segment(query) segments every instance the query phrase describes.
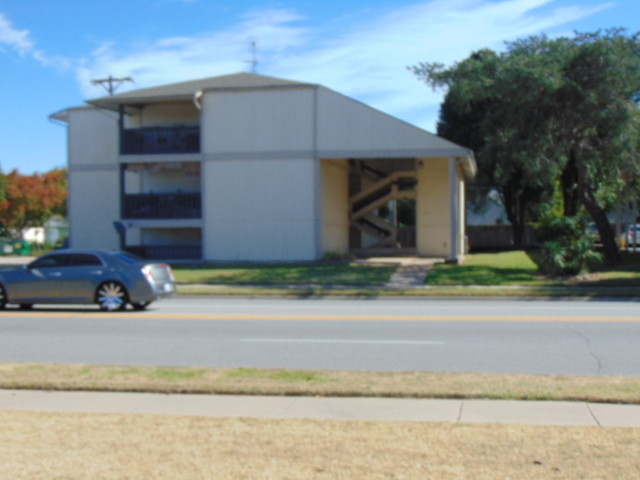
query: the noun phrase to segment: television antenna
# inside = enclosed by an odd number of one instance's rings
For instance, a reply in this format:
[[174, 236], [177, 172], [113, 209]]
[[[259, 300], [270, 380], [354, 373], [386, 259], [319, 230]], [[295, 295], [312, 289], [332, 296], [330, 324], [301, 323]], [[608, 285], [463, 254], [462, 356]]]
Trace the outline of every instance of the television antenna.
[[256, 74], [257, 72], [257, 64], [259, 63], [257, 59], [257, 43], [254, 39], [253, 41], [251, 41], [252, 60], [245, 62], [250, 64], [251, 66], [251, 73]]
[[108, 78], [100, 79], [94, 79], [90, 81], [94, 85], [101, 85], [108, 92], [109, 96], [112, 96], [117, 88], [124, 82], [133, 82], [133, 79], [130, 77], [113, 78], [110, 74]]

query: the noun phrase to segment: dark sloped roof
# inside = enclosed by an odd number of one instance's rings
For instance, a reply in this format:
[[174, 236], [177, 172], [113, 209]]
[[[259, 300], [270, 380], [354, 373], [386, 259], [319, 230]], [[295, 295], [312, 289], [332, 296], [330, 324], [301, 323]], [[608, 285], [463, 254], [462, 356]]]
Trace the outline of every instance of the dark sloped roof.
[[198, 91], [207, 90], [252, 89], [287, 87], [315, 87], [316, 85], [249, 73], [234, 74], [189, 81], [131, 91], [111, 96], [107, 96], [87, 101], [87, 103], [104, 108], [116, 108], [121, 104], [147, 103], [153, 101], [171, 101], [192, 99]]

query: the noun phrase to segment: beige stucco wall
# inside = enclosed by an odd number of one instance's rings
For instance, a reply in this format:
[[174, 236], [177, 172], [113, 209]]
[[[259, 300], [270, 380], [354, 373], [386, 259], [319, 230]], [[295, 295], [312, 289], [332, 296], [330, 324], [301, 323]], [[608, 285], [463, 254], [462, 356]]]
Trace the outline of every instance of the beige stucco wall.
[[321, 185], [321, 219], [321, 250], [323, 254], [334, 253], [345, 255], [349, 250], [349, 169], [348, 160], [324, 159], [320, 163]]
[[460, 260], [466, 253], [466, 209], [465, 186], [464, 176], [462, 171], [456, 166], [456, 179], [457, 191], [456, 193], [458, 198], [457, 202], [458, 212], [457, 217], [458, 221], [457, 236], [458, 234], [457, 250], [457, 254]]
[[68, 131], [69, 143], [69, 217], [71, 246], [77, 248], [100, 248], [111, 249], [119, 247], [119, 240], [112, 223], [120, 218], [120, 191], [119, 168], [117, 153], [117, 115], [92, 108], [84, 108], [70, 110]]
[[416, 203], [417, 245], [418, 255], [423, 256], [450, 257], [451, 249], [451, 218], [449, 158], [430, 158], [417, 160], [418, 186]]
[[188, 193], [201, 192], [200, 173], [199, 175], [200, 164], [196, 162], [192, 162], [188, 165], [183, 162], [168, 162], [164, 165], [160, 164], [150, 164], [146, 168], [141, 165], [139, 169], [135, 169], [125, 170], [124, 177], [125, 193], [131, 194], [148, 193], [173, 193], [177, 192]]
[[418, 183], [417, 202], [417, 251], [420, 256], [436, 256], [455, 261], [461, 261], [465, 253], [466, 236], [465, 201], [465, 185], [464, 174], [454, 158], [423, 158], [417, 160]]
[[127, 110], [128, 115], [125, 116], [125, 128], [137, 128], [155, 126], [172, 126], [185, 125], [192, 126], [199, 125], [200, 121], [200, 113], [193, 102], [170, 102], [164, 103], [143, 105], [138, 108], [129, 107]]

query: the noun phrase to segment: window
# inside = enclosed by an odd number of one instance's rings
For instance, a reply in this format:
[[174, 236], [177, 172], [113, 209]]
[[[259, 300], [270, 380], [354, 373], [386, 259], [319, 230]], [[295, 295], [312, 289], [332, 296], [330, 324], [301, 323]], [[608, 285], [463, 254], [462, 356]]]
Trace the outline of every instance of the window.
[[46, 268], [57, 268], [66, 266], [68, 261], [68, 255], [64, 254], [55, 254], [40, 258], [36, 260], [29, 265], [29, 268], [35, 269]]
[[96, 255], [90, 254], [73, 254], [69, 255], [69, 259], [68, 266], [75, 266], [73, 267], [82, 266], [103, 266], [102, 262]]

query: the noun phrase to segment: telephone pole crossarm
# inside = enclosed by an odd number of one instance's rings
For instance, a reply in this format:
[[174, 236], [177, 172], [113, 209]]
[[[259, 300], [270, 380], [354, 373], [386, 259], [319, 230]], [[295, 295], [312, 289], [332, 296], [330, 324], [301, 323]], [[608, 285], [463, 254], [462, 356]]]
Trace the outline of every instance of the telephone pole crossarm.
[[100, 85], [107, 90], [108, 94], [112, 96], [117, 88], [124, 82], [133, 82], [133, 79], [130, 77], [113, 78], [110, 74], [108, 78], [91, 80], [92, 85]]

